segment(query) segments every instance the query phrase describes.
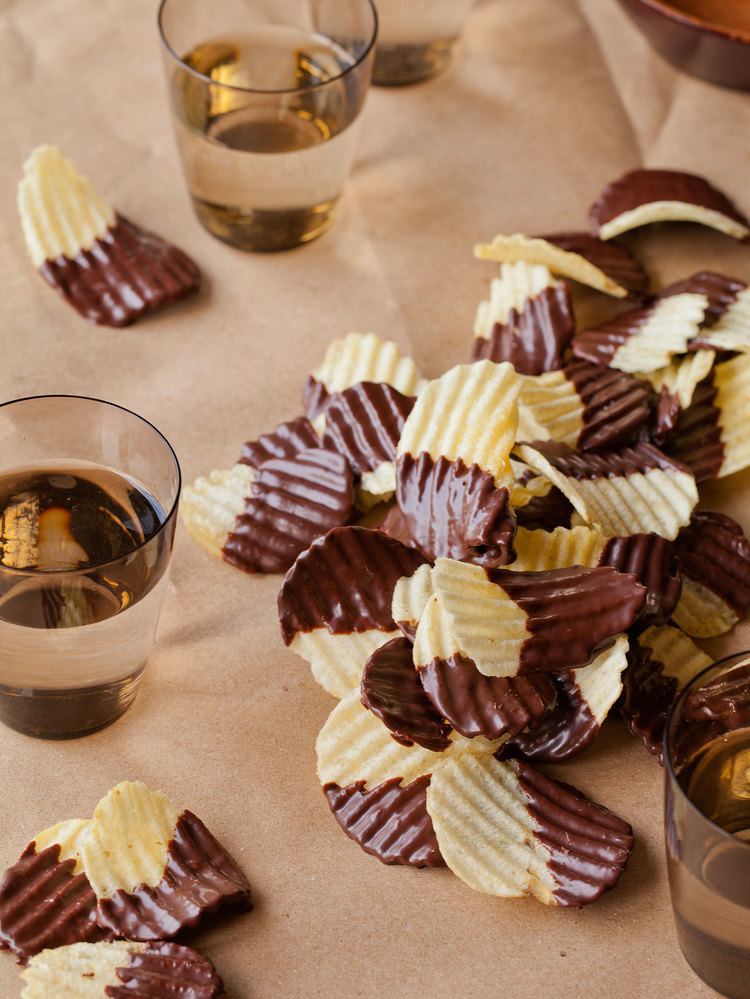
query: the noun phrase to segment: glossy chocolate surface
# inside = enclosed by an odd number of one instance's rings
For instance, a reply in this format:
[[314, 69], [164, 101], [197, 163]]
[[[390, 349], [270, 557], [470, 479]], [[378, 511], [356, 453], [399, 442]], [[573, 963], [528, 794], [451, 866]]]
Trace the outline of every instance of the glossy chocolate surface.
[[395, 461], [397, 445], [405, 422], [415, 403], [415, 398], [404, 395], [388, 384], [363, 382], [334, 395], [329, 400], [326, 410], [326, 427], [324, 437], [324, 446], [337, 451], [346, 457], [355, 473], [361, 474], [375, 469], [384, 462]]
[[641, 443], [614, 451], [589, 452], [577, 451], [560, 442], [545, 441], [533, 443], [534, 449], [544, 456], [555, 469], [568, 478], [579, 480], [602, 478], [612, 478], [639, 473], [646, 473], [652, 470], [677, 471], [690, 474], [691, 469], [677, 459], [667, 455], [649, 443]]
[[544, 496], [533, 496], [525, 505], [514, 508], [518, 526], [531, 530], [539, 529], [551, 532], [557, 526], [570, 527], [574, 507], [557, 486], [553, 486]]
[[698, 483], [710, 481], [719, 476], [724, 460], [724, 448], [721, 438], [721, 411], [715, 404], [717, 392], [714, 386], [714, 373], [713, 371], [696, 387], [691, 404], [678, 415], [675, 429], [665, 442], [664, 447], [692, 471]]
[[419, 668], [421, 683], [429, 699], [440, 715], [448, 719], [455, 730], [467, 738], [483, 736], [489, 739], [497, 739], [507, 734], [512, 736], [537, 727], [550, 710], [556, 699], [555, 685], [549, 678], [541, 674], [531, 677], [488, 677], [481, 673], [471, 660], [456, 654], [445, 660], [437, 660]]
[[[705, 313], [702, 327], [712, 327], [735, 302], [739, 293], [748, 286], [742, 281], [712, 271], [703, 271], [693, 274], [688, 278], [671, 284], [660, 291], [657, 298], [661, 299], [683, 293], [702, 294], [707, 297], [709, 303]], [[694, 340], [691, 344], [691, 349], [699, 349]]]
[[664, 728], [674, 702], [679, 693], [678, 683], [675, 677], [665, 674], [663, 663], [652, 658], [650, 650], [641, 646], [635, 638], [630, 644], [628, 655], [628, 665], [623, 675], [623, 696], [621, 706], [621, 713], [631, 733], [641, 739], [649, 752], [663, 762], [663, 742]]
[[561, 282], [546, 288], [525, 302], [522, 310], [511, 309], [507, 322], [494, 324], [489, 338], [474, 337], [472, 360], [488, 359], [494, 362], [510, 362], [520, 374], [535, 375], [561, 367], [563, 351], [574, 334], [575, 326], [570, 293], [567, 285]]
[[342, 788], [330, 783], [323, 789], [332, 812], [347, 835], [361, 846], [363, 850], [386, 864], [396, 864], [417, 867], [440, 867], [445, 866], [426, 805], [426, 793], [430, 780], [429, 775], [416, 779], [402, 788], [399, 778], [393, 778], [370, 790], [365, 790], [363, 780]]
[[294, 457], [271, 459], [262, 465], [254, 482], [243, 513], [238, 517], [222, 551], [225, 560], [248, 572], [278, 572], [287, 570], [301, 552], [305, 551], [313, 541], [333, 528], [346, 524], [354, 512], [354, 490], [352, 469], [342, 455], [320, 448], [304, 450]]
[[101, 325], [116, 327], [128, 326], [148, 313], [172, 304], [196, 292], [200, 285], [200, 273], [194, 262], [184, 253], [171, 244], [118, 214], [113, 226], [87, 250], [83, 250], [73, 259], [63, 256], [43, 262], [40, 272], [48, 283], [86, 319]]
[[690, 694], [685, 705], [685, 718], [689, 721], [719, 723], [726, 732], [750, 726], [750, 664], [746, 663], [738, 666], [707, 683]]
[[460, 458], [452, 462], [442, 456], [435, 460], [426, 452], [415, 458], [408, 454], [401, 455], [397, 462], [397, 500], [414, 542], [430, 560], [443, 556], [484, 566], [506, 565], [515, 558], [512, 544], [515, 531], [515, 518], [509, 506], [509, 492], [507, 488], [497, 488], [493, 475], [476, 465], [466, 466]]
[[114, 999], [133, 999], [139, 997], [151, 999], [213, 999], [223, 993], [223, 983], [210, 960], [191, 948], [168, 942], [161, 941], [148, 944], [144, 950], [130, 952], [127, 963], [116, 970], [122, 985], [107, 985], [103, 994]]
[[626, 537], [608, 539], [598, 564], [611, 566], [621, 572], [634, 574], [636, 578], [647, 590], [646, 600], [640, 618], [651, 623], [663, 623], [671, 616], [680, 598], [682, 587], [674, 543], [656, 534], [637, 534]]
[[561, 762], [576, 756], [589, 746], [601, 728], [575, 680], [575, 671], [569, 671], [553, 678], [557, 691], [556, 706], [535, 730], [520, 734], [508, 744], [509, 750], [519, 752], [534, 762], [549, 763]]
[[612, 448], [635, 441], [650, 418], [652, 391], [647, 383], [629, 374], [585, 361], [579, 361], [565, 366], [564, 374], [573, 384], [584, 406], [582, 417], [583, 427], [576, 446], [582, 450]]
[[334, 634], [346, 634], [374, 629], [387, 631], [395, 628], [391, 608], [394, 586], [401, 577], [410, 576], [427, 561], [419, 552], [380, 532], [358, 527], [343, 527], [315, 541], [297, 561], [285, 578], [278, 599], [278, 606], [282, 637], [288, 646], [298, 632], [311, 632], [322, 627]]
[[97, 914], [98, 923], [120, 936], [133, 940], [146, 941], [170, 939], [184, 929], [193, 927], [206, 915], [227, 904], [246, 908], [250, 907], [250, 890], [247, 880], [232, 858], [198, 818], [189, 811], [184, 811], [179, 818], [169, 845], [163, 879], [154, 887], [140, 885], [131, 893], [119, 889], [111, 898], [99, 900]]
[[387, 642], [372, 654], [364, 667], [361, 683], [361, 703], [382, 721], [396, 741], [407, 747], [417, 745], [434, 752], [443, 752], [450, 744], [451, 727], [436, 710], [423, 687], [413, 661], [412, 643], [402, 636]]
[[96, 897], [84, 872], [74, 874], [75, 859], [59, 861], [60, 847], [55, 845], [36, 852], [33, 841], [24, 851], [18, 861], [6, 870], [0, 883], [0, 946], [12, 950], [23, 963], [42, 950], [79, 942], [93, 942], [112, 939], [111, 931], [99, 927], [96, 921]]
[[642, 298], [648, 293], [648, 277], [643, 267], [624, 246], [610, 241], [601, 240], [587, 232], [568, 232], [542, 236], [542, 238], [566, 251], [579, 254], [628, 291], [631, 297]]
[[730, 517], [724, 514], [699, 511], [694, 513], [689, 524], [681, 530], [675, 543], [675, 549], [680, 568], [684, 576], [709, 589], [723, 600], [741, 618], [750, 608], [750, 541], [745, 537], [742, 527]]
[[310, 421], [304, 415], [280, 424], [270, 433], [261, 435], [257, 440], [247, 442], [243, 445], [240, 462], [258, 470], [267, 460], [276, 459], [292, 458], [305, 450], [320, 447], [319, 439]]
[[308, 378], [303, 391], [303, 408], [305, 413], [310, 420], [314, 420], [318, 416], [325, 411], [330, 397], [329, 393], [324, 384], [318, 381], [311, 375]]

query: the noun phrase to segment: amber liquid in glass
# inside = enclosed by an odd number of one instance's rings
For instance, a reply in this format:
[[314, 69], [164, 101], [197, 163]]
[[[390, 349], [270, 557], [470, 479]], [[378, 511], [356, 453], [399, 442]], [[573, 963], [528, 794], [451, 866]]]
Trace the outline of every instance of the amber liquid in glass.
[[155, 536], [166, 519], [163, 509], [142, 485], [108, 467], [61, 462], [47, 468], [18, 470], [0, 475], [0, 719], [9, 726], [39, 736], [72, 735], [102, 727], [123, 712], [135, 694], [158, 620], [162, 581], [169, 558], [169, 543]]

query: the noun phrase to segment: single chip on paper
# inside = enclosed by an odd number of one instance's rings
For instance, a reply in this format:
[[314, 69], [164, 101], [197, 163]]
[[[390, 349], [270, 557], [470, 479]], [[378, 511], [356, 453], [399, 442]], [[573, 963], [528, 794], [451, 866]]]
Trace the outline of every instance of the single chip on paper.
[[606, 891], [616, 885], [633, 849], [633, 834], [630, 825], [568, 785], [551, 780], [521, 759], [499, 760], [491, 756], [480, 757], [464, 754], [447, 762], [433, 774], [427, 793], [427, 809], [431, 816], [441, 854], [449, 868], [472, 889], [501, 898], [532, 896], [548, 906], [579, 907], [595, 902]]
[[[627, 298], [632, 289], [619, 282], [622, 275], [612, 276], [605, 271], [587, 246], [585, 255], [581, 251], [582, 247], [560, 237], [531, 237], [519, 233], [512, 235], [497, 235], [490, 243], [478, 244], [474, 247], [474, 256], [478, 259], [504, 263], [523, 262], [545, 266], [554, 273], [581, 283], [617, 298]], [[560, 238], [560, 245], [555, 241]]]
[[576, 330], [570, 293], [565, 283], [555, 279], [545, 265], [517, 261], [501, 264], [500, 277], [492, 280], [489, 300], [479, 303], [474, 326], [473, 360], [487, 359], [496, 362], [510, 362], [520, 374], [535, 375], [561, 367], [564, 349]]
[[163, 792], [153, 792], [141, 782], [124, 782], [115, 787], [98, 803], [88, 829], [80, 840], [79, 849], [84, 871], [97, 898], [97, 920], [99, 925], [130, 940], [152, 941], [172, 938], [182, 930], [196, 926], [206, 915], [225, 905], [250, 907], [250, 890], [246, 878], [230, 855], [193, 812], [178, 809]]
[[94, 942], [113, 938], [111, 931], [98, 925], [96, 919], [97, 899], [84, 872], [80, 857], [80, 839], [89, 829], [89, 821], [75, 819], [59, 823], [37, 835], [25, 849], [18, 860], [5, 871], [0, 882], [0, 947], [8, 947], [22, 962], [45, 949], [80, 942]]
[[143, 997], [150, 999], [172, 999], [179, 996], [189, 999], [213, 999], [223, 993], [223, 983], [210, 960], [191, 948], [164, 941], [149, 943], [117, 941], [116, 942], [78, 943], [46, 950], [32, 958], [21, 977], [25, 980], [20, 999], [83, 999]]
[[681, 530], [675, 543], [675, 551], [683, 581], [682, 594], [673, 615], [675, 623], [690, 636], [698, 638], [714, 637], [730, 631], [750, 611], [750, 544], [741, 526], [728, 515], [705, 511], [698, 511], [693, 514], [689, 525]]
[[590, 210], [589, 219], [592, 230], [600, 239], [607, 240], [638, 227], [664, 221], [682, 221], [699, 223], [741, 240], [749, 234], [748, 220], [724, 194], [700, 176], [680, 171], [656, 169], [637, 169], [606, 186]]
[[676, 459], [668, 456], [652, 445], [644, 443], [614, 451], [581, 452], [557, 442], [536, 442], [530, 445], [520, 445], [517, 449], [518, 456], [540, 474], [552, 481], [569, 500], [583, 521], [609, 537], [654, 533], [673, 541], [681, 528], [687, 524], [698, 499], [696, 480], [689, 467]]
[[314, 678], [329, 693], [340, 698], [359, 686], [365, 663], [375, 649], [400, 634], [392, 614], [392, 601], [398, 581], [411, 576], [427, 561], [421, 553], [378, 531], [350, 526], [336, 529], [314, 542], [297, 560], [284, 579], [278, 598], [278, 608], [282, 637], [286, 645], [310, 664]]
[[41, 145], [32, 152], [24, 165], [24, 175], [18, 186], [18, 205], [27, 249], [33, 265], [53, 288], [86, 319], [101, 325], [123, 327], [158, 309], [175, 303], [197, 291], [200, 285], [200, 273], [194, 262], [181, 250], [119, 214], [53, 145]]

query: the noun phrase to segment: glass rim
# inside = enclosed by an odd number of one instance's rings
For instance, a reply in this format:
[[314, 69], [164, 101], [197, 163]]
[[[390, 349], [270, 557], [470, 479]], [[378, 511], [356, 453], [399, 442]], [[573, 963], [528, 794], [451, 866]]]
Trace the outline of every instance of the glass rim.
[[[109, 559], [74, 569], [53, 570], [50, 574], [70, 576], [83, 575], [94, 570], [117, 564], [130, 557], [160, 536], [176, 515], [182, 490], [182, 472], [179, 460], [173, 447], [164, 434], [149, 420], [127, 407], [96, 397], [62, 393], [51, 393], [21, 397], [0, 403], [0, 410], [20, 403], [55, 399], [91, 402], [124, 412], [148, 427], [162, 441], [176, 468], [177, 476], [175, 497], [167, 514], [154, 533], [125, 554], [113, 559]], [[0, 572], [10, 572], [22, 575], [30, 575], [36, 573], [35, 569], [0, 565]]]
[[680, 783], [671, 760], [669, 734], [676, 716], [681, 709], [689, 694], [699, 685], [703, 678], [716, 669], [734, 660], [739, 660], [744, 657], [750, 661], [750, 649], [728, 654], [713, 662], [702, 670], [688, 683], [672, 706], [664, 728], [663, 745], [664, 766], [673, 788], [676, 788], [680, 797], [696, 815], [700, 817], [715, 833], [728, 842], [743, 849], [747, 850], [750, 856], [750, 842], [739, 839], [709, 818], [689, 797]]
[[166, 53], [187, 72], [204, 83], [219, 88], [240, 93], [264, 95], [279, 95], [309, 92], [324, 88], [346, 77], [361, 66], [374, 48], [377, 38], [379, 26], [379, 19], [374, 0], [356, 0], [370, 9], [373, 20], [371, 33], [366, 47], [353, 63], [328, 80], [313, 85], [274, 89], [270, 88], [245, 87], [216, 81], [192, 67], [177, 53], [168, 40], [164, 22], [164, 13], [168, 3], [175, 0], [160, 0], [157, 16], [157, 25], [160, 39]]

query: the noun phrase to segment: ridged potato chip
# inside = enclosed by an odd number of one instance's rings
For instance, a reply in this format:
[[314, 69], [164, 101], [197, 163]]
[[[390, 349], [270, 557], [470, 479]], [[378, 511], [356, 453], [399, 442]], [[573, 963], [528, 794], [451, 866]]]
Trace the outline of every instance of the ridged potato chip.
[[721, 441], [724, 454], [722, 465], [718, 477], [724, 477], [750, 466], [750, 435], [747, 428], [747, 418], [750, 405], [750, 356], [743, 353], [736, 357], [715, 366], [713, 370], [713, 381], [716, 391], [716, 405], [720, 412]]
[[359, 685], [365, 663], [377, 648], [401, 634], [396, 628], [384, 630], [374, 629], [346, 634], [332, 634], [323, 629], [297, 633], [289, 647], [295, 654], [308, 661], [315, 681], [328, 693], [337, 698], [342, 698]]
[[392, 603], [392, 613], [395, 623], [405, 636], [413, 641], [416, 630], [428, 601], [433, 594], [433, 590], [431, 577], [432, 569], [429, 564], [423, 564], [411, 575], [400, 578], [394, 587]]
[[709, 349], [702, 349], [683, 357], [673, 358], [669, 365], [647, 373], [642, 376], [658, 391], [665, 389], [677, 398], [682, 409], [690, 405], [697, 385], [706, 377], [713, 367], [716, 355], [714, 351]]
[[199, 477], [192, 486], [185, 486], [181, 497], [180, 511], [188, 533], [212, 555], [222, 558], [222, 549], [238, 518], [243, 512], [256, 475], [255, 470], [247, 464], [236, 464], [232, 469], [211, 471], [207, 476]]
[[542, 530], [527, 530], [521, 526], [517, 530], [514, 544], [517, 558], [507, 567], [516, 571], [535, 572], [577, 565], [592, 568], [599, 564], [607, 541], [598, 531], [586, 526], [578, 526], [571, 529], [559, 527], [550, 532]]

